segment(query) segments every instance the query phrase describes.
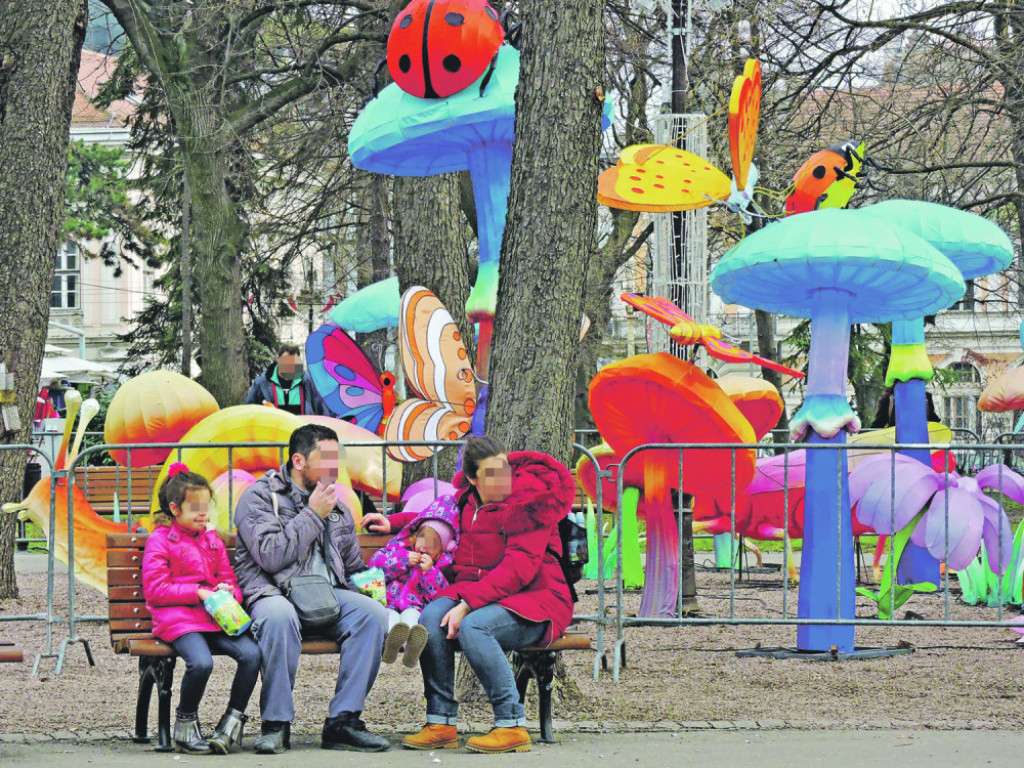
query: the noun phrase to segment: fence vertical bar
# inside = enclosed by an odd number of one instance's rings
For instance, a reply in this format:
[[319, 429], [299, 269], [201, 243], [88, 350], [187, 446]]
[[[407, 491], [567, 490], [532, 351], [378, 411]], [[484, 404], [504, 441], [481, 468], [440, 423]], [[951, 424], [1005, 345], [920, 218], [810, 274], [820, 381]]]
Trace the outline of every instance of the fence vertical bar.
[[[730, 548], [733, 548], [736, 537], [736, 449], [732, 448], [730, 452], [731, 477], [730, 490]], [[730, 588], [729, 615], [731, 620], [735, 618], [735, 568], [729, 568]], [[742, 551], [737, 555], [742, 559]]]
[[78, 642], [83, 644], [89, 666], [96, 666], [88, 640], [78, 636], [75, 613], [74, 538], [74, 473], [80, 460], [84, 457], [80, 454], [74, 458], [71, 466], [67, 468], [67, 510], [68, 568], [68, 635], [62, 642], [58, 653], [55, 671], [56, 676], [61, 673], [68, 645]]
[[[131, 530], [131, 524], [133, 517], [133, 513], [131, 499], [132, 494], [131, 491], [133, 486], [132, 477], [132, 468], [133, 464], [131, 448], [126, 452], [127, 472], [127, 480], [128, 496], [126, 508], [129, 530]], [[119, 490], [120, 486], [119, 481], [115, 487]]]
[[615, 529], [617, 533], [615, 545], [617, 547], [615, 576], [616, 584], [616, 642], [614, 650], [613, 667], [613, 682], [619, 682], [620, 660], [624, 641], [623, 606], [623, 539], [622, 535], [623, 519], [623, 498], [624, 490], [623, 479], [625, 475], [625, 468], [630, 456], [632, 456], [634, 451], [630, 451], [622, 459], [619, 466], [618, 478], [616, 482], [618, 495], [616, 509], [616, 520]]
[[[683, 481], [683, 449], [679, 448], [679, 470], [677, 492], [677, 536], [679, 541], [677, 570], [681, 573], [682, 565], [682, 544], [684, 525], [683, 526], [684, 504]], [[684, 585], [682, 579], [680, 578], [677, 590], [676, 601], [676, 613], [681, 617], [683, 614], [683, 593]], [[692, 549], [692, 535], [691, 537], [691, 551]]]
[[783, 618], [788, 618], [789, 578], [789, 557], [790, 553], [789, 520], [789, 472], [790, 460], [792, 453], [787, 448], [783, 457], [783, 480], [784, 484], [783, 491], [783, 560], [781, 577], [783, 586]]
[[388, 514], [388, 497], [387, 454], [386, 443], [382, 443], [381, 447], [382, 459], [382, 514], [386, 517]]
[[46, 630], [45, 651], [36, 655], [32, 669], [33, 676], [37, 675], [40, 664], [42, 658], [53, 658], [57, 657], [53, 650], [54, 600], [55, 559], [54, 555], [55, 545], [56, 510], [56, 471], [48, 456], [43, 455], [50, 469], [49, 484], [49, 501], [48, 510], [49, 524], [47, 534], [47, 581], [46, 620]]
[[896, 555], [895, 542], [897, 532], [895, 528], [895, 468], [897, 449], [895, 445], [891, 452], [890, 473], [890, 487], [891, 491], [890, 506], [890, 519], [889, 552], [887, 556], [887, 565], [889, 569], [890, 592], [889, 596], [890, 600], [889, 617], [891, 621], [895, 613], [895, 596], [896, 572], [897, 564], [895, 560]]
[[229, 446], [228, 451], [228, 505], [227, 516], [229, 533], [234, 527], [233, 513], [234, 507], [233, 483], [234, 465], [234, 446]]

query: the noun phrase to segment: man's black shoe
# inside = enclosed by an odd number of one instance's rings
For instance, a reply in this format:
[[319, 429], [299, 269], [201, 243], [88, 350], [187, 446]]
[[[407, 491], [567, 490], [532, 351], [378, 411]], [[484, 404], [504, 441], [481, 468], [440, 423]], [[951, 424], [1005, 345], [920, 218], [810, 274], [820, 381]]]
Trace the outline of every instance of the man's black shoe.
[[358, 717], [358, 713], [343, 712], [338, 717], [328, 717], [325, 721], [322, 733], [321, 749], [342, 750], [351, 750], [365, 752], [378, 752], [388, 750], [390, 745], [387, 740], [375, 734], [368, 732], [364, 722]]
[[263, 721], [261, 725], [261, 735], [253, 742], [256, 754], [280, 754], [291, 748], [290, 739], [290, 722]]

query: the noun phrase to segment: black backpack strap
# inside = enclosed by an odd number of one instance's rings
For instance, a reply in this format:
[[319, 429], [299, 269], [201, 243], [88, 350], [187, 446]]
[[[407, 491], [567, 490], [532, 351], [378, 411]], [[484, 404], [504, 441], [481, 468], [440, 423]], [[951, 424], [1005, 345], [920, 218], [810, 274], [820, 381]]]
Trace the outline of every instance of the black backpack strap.
[[566, 572], [566, 565], [562, 556], [550, 546], [548, 546], [545, 551], [551, 554], [559, 565], [566, 583], [569, 589], [572, 602], [575, 603], [579, 600], [574, 584], [570, 581]]

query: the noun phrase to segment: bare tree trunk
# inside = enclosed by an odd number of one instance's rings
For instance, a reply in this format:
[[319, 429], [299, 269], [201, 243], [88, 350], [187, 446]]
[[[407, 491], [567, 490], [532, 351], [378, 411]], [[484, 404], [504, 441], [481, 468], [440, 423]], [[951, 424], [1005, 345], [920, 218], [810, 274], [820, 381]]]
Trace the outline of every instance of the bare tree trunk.
[[249, 385], [242, 314], [240, 256], [247, 240], [248, 228], [240, 213], [238, 203], [228, 186], [229, 171], [224, 149], [203, 148], [198, 145], [217, 141], [204, 119], [186, 122], [182, 129], [186, 136], [197, 137], [185, 143], [194, 145], [182, 154], [192, 191], [190, 217], [194, 273], [198, 288], [201, 320], [198, 331], [201, 374], [200, 380], [222, 407], [243, 403]]
[[[389, 196], [389, 178], [379, 174], [362, 174], [366, 177], [360, 191], [365, 212], [362, 223], [361, 236], [360, 260], [357, 266], [359, 288], [387, 279], [391, 273], [391, 204]], [[383, 369], [386, 349], [389, 342], [389, 329], [381, 329], [361, 335], [360, 345], [366, 355]]]
[[[49, 0], [9, 0], [0, 5], [0, 272], [4, 280], [3, 300], [0, 304], [0, 359], [15, 376], [15, 403], [22, 427], [17, 432], [0, 432], [0, 444], [29, 443], [47, 329], [51, 290], [64, 214], [65, 182], [71, 113], [88, 10], [86, 1], [56, 3]], [[13, 561], [15, 517], [0, 513], [0, 600], [18, 597]], [[26, 461], [25, 452], [0, 452], [0, 502], [19, 501]]]
[[[502, 440], [512, 450], [528, 449], [547, 453], [568, 464], [572, 455], [575, 376], [579, 358], [579, 330], [595, 239], [597, 212], [596, 199], [604, 71], [604, 33], [601, 0], [578, 0], [572, 3], [536, 3], [523, 7], [521, 74], [516, 96], [516, 141], [513, 148], [512, 177], [503, 247], [491, 364], [488, 432]], [[553, 693], [562, 700], [581, 696], [570, 676], [558, 674]]]
[[529, 449], [549, 453], [568, 464], [572, 453], [574, 379], [579, 357], [579, 327], [596, 231], [596, 182], [599, 166], [604, 44], [601, 1], [581, 0], [573, 3], [538, 3], [524, 7], [520, 82], [516, 94], [516, 142], [513, 149], [512, 180], [503, 248], [491, 365], [488, 431], [503, 440], [510, 449]]

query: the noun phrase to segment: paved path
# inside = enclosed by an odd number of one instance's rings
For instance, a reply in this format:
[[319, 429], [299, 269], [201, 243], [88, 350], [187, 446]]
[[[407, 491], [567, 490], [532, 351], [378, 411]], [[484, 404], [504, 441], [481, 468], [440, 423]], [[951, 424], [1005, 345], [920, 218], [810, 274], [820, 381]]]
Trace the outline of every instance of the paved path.
[[322, 751], [315, 740], [305, 739], [285, 756], [259, 756], [247, 751], [224, 758], [160, 754], [124, 741], [12, 743], [0, 743], [0, 763], [4, 766], [37, 766], [41, 768], [63, 768], [93, 764], [111, 768], [135, 768], [144, 760], [148, 768], [172, 767], [194, 762], [242, 768], [279, 765], [283, 768], [300, 761], [303, 768], [367, 768], [396, 768], [410, 766], [447, 766], [459, 768], [499, 763], [504, 768], [516, 765], [540, 768], [557, 762], [558, 768], [622, 768], [629, 766], [668, 768], [690, 765], [702, 768], [791, 768], [795, 766], [869, 766], [892, 765], [902, 768], [933, 768], [1017, 764], [1024, 751], [1024, 734], [1008, 731], [797, 731], [789, 730], [757, 731], [733, 730], [630, 734], [561, 734], [557, 745], [535, 745], [532, 753], [504, 756], [475, 755], [459, 749], [425, 753], [398, 749], [371, 757], [355, 753]]

